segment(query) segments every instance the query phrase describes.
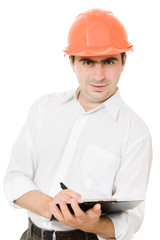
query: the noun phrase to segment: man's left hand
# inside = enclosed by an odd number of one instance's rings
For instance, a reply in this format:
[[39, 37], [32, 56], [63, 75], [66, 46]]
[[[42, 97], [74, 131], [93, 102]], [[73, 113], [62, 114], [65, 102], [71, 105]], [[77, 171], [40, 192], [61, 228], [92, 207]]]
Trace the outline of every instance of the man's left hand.
[[61, 209], [59, 209], [54, 202], [50, 203], [50, 208], [53, 214], [58, 221], [62, 222], [66, 225], [70, 226], [70, 227], [82, 230], [82, 231], [96, 233], [96, 230], [98, 226], [99, 220], [101, 213], [101, 208], [100, 204], [98, 204], [94, 205], [94, 207], [85, 212], [81, 210], [76, 200], [72, 198], [71, 202], [71, 206], [74, 212], [74, 215], [72, 214], [68, 208], [66, 203], [62, 201], [59, 202], [60, 208]]

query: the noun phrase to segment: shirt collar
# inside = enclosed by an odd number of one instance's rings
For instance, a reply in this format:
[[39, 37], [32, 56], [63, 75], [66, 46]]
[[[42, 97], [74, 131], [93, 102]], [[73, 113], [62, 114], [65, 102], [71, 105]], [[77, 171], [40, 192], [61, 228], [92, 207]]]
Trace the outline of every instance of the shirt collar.
[[115, 120], [117, 119], [119, 111], [123, 101], [122, 100], [121, 96], [120, 95], [119, 89], [117, 89], [116, 93], [109, 98], [103, 103], [106, 109], [112, 116]]
[[62, 100], [61, 103], [64, 103], [74, 98], [77, 102], [78, 100], [78, 95], [80, 91], [80, 87], [79, 87], [75, 90], [70, 90], [64, 93], [66, 94], [64, 95]]
[[[119, 89], [117, 89], [116, 93], [109, 98], [104, 102], [96, 108], [97, 110], [103, 108], [101, 107], [105, 107], [108, 113], [116, 120], [119, 112], [120, 106], [121, 108], [122, 100], [120, 94]], [[66, 92], [64, 97], [63, 98], [62, 103], [66, 102], [74, 98], [77, 102], [78, 100], [78, 95], [80, 91], [80, 90], [79, 86], [76, 90], [75, 92], [75, 90], [71, 90]], [[88, 113], [91, 112], [90, 110]], [[94, 111], [93, 109], [92, 112]]]
[[75, 90], [68, 90], [70, 91], [66, 91], [63, 96], [61, 100], [61, 104], [62, 104], [74, 98], [75, 92]]

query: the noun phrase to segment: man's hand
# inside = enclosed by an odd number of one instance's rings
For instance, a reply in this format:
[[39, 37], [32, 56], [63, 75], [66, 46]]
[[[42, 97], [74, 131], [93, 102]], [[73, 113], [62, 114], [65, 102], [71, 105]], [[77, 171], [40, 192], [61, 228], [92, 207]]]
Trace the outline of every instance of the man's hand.
[[82, 201], [81, 200], [81, 195], [77, 193], [70, 189], [65, 189], [67, 190], [63, 190], [58, 193], [54, 198], [52, 202], [49, 204], [53, 205], [54, 202], [56, 204], [61, 202], [62, 201], [66, 203], [71, 203], [71, 200], [74, 199], [78, 202]]
[[[64, 223], [64, 224], [74, 228], [82, 230], [86, 232], [96, 232], [96, 231], [101, 213], [100, 204], [97, 204], [86, 212], [82, 211], [77, 203], [81, 200], [81, 196], [77, 193], [76, 193], [69, 189], [60, 192], [56, 195], [53, 201], [49, 204], [51, 210], [53, 214], [57, 219], [59, 221]], [[70, 203], [72, 208], [74, 212], [74, 216], [68, 208], [66, 203]], [[60, 210], [56, 205], [58, 202], [60, 206]]]
[[[54, 198], [49, 204], [50, 208], [50, 210], [57, 220], [73, 228], [82, 230], [82, 231], [94, 233], [98, 235], [103, 238], [110, 238], [115, 239], [115, 235], [114, 226], [111, 220], [107, 217], [100, 218], [101, 212], [101, 208], [100, 204], [98, 204], [94, 205], [94, 207], [85, 212], [81, 210], [78, 204], [81, 200], [81, 195], [69, 189], [67, 189], [58, 193]], [[72, 208], [74, 212], [74, 214], [71, 213], [67, 206], [67, 203], [70, 203]], [[57, 202], [59, 204], [60, 208], [60, 209], [56, 206]]]

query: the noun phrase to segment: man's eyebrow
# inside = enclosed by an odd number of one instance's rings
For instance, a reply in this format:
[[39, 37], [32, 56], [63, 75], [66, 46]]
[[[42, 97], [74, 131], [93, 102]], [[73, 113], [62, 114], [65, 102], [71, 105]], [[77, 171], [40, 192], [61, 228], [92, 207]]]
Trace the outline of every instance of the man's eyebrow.
[[[99, 62], [101, 63], [105, 63], [109, 61], [118, 61], [118, 58], [113, 57], [109, 57], [109, 58], [104, 59]], [[93, 60], [89, 58], [82, 58], [78, 60], [80, 61], [78, 62], [87, 62], [85, 61], [93, 63], [98, 63], [98, 61]]]
[[97, 63], [98, 62], [88, 58], [82, 58], [78, 60], [80, 61], [78, 62], [84, 62], [88, 61], [93, 63]]
[[118, 61], [118, 58], [112, 57], [108, 57], [110, 58], [107, 58], [101, 61], [101, 63], [105, 63], [109, 61]]

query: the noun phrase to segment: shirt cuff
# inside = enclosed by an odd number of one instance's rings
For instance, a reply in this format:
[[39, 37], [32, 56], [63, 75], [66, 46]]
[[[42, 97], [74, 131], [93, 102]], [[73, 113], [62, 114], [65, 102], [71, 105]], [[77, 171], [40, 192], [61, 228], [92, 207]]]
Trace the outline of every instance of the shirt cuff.
[[4, 187], [4, 191], [7, 199], [10, 205], [11, 205], [16, 208], [21, 208], [16, 203], [15, 205], [14, 200], [18, 199], [20, 197], [24, 194], [30, 191], [34, 190], [38, 190], [37, 186], [28, 178], [23, 176], [19, 176], [18, 178], [14, 179], [11, 180], [6, 183]]
[[114, 225], [115, 231], [115, 239], [120, 240], [129, 240], [133, 238], [135, 230], [134, 229], [133, 223], [132, 223], [129, 215], [127, 211], [125, 212], [124, 212], [116, 214], [111, 214], [107, 215], [112, 221]]

